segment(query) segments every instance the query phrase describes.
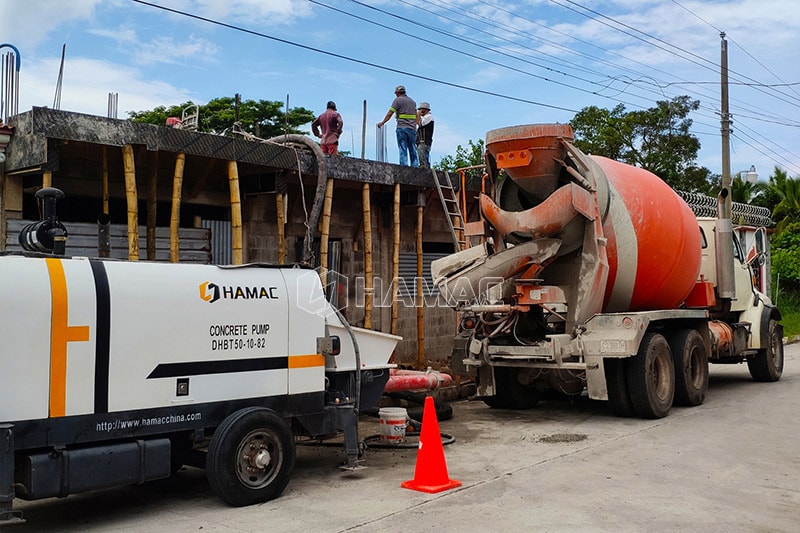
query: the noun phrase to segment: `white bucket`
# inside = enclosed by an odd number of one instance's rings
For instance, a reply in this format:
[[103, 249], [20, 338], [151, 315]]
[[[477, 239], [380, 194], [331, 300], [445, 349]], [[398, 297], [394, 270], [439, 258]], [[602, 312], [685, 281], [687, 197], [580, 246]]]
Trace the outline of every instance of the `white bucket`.
[[380, 428], [380, 438], [383, 443], [398, 444], [404, 442], [405, 438], [407, 422], [407, 412], [406, 408], [390, 407], [379, 408]]

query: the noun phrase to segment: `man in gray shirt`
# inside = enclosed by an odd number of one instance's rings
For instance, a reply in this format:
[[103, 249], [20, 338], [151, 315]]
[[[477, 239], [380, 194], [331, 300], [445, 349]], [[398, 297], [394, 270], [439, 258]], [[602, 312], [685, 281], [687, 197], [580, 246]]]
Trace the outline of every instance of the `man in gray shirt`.
[[408, 166], [410, 158], [410, 166], [415, 167], [419, 167], [418, 156], [416, 146], [416, 123], [417, 113], [415, 101], [406, 95], [406, 90], [404, 86], [398, 85], [395, 89], [395, 98], [392, 103], [389, 110], [382, 121], [376, 124], [380, 128], [389, 121], [393, 114], [396, 114], [397, 124], [396, 134], [399, 153], [399, 164]]

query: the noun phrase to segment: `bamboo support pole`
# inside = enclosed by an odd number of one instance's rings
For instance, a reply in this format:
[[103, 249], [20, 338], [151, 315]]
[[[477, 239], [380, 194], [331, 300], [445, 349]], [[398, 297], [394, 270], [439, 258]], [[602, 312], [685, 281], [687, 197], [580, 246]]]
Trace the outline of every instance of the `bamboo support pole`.
[[285, 198], [283, 193], [277, 191], [276, 196], [277, 226], [278, 250], [278, 264], [285, 264], [286, 249], [285, 230], [286, 218], [285, 214], [286, 210], [285, 205]]
[[103, 145], [102, 152], [102, 195], [103, 213], [109, 214], [109, 198], [108, 163], [107, 147]]
[[128, 258], [132, 261], [139, 261], [139, 256], [138, 213], [138, 200], [136, 184], [134, 156], [132, 145], [126, 144], [123, 148], [123, 163], [127, 204], [128, 246]]
[[320, 274], [323, 290], [327, 290], [328, 254], [328, 248], [333, 190], [334, 186], [334, 182], [332, 178], [328, 178], [326, 184], [324, 200], [320, 228]]
[[392, 296], [391, 319], [391, 326], [390, 333], [397, 334], [398, 310], [399, 274], [400, 225], [400, 184], [396, 183], [394, 187], [393, 212], [393, 245], [392, 268]]
[[180, 240], [179, 236], [180, 220], [180, 212], [182, 192], [182, 186], [184, 174], [185, 162], [185, 153], [177, 153], [173, 181], [173, 189], [171, 210], [170, 223], [170, 262], [175, 263], [180, 262]]
[[148, 178], [147, 214], [146, 237], [146, 244], [147, 260], [156, 261], [156, 238], [157, 216], [157, 198], [158, 176], [158, 153], [156, 150], [151, 157], [151, 166]]
[[424, 205], [418, 205], [417, 210], [416, 243], [417, 274], [416, 279], [417, 332], [417, 340], [418, 344], [417, 353], [417, 370], [424, 370], [425, 354], [424, 315], [423, 274], [423, 223]]
[[373, 291], [373, 269], [372, 246], [371, 204], [370, 199], [370, 184], [365, 182], [362, 186], [362, 203], [364, 242], [365, 298], [365, 305], [364, 328], [371, 329], [372, 325]]
[[43, 188], [47, 188], [52, 187], [52, 172], [48, 170], [43, 171], [42, 182], [42, 186]]
[[239, 183], [238, 166], [236, 160], [230, 160], [228, 163], [228, 175], [230, 191], [232, 244], [233, 258], [233, 264], [238, 265], [243, 264], [243, 245], [241, 203], [239, 187]]

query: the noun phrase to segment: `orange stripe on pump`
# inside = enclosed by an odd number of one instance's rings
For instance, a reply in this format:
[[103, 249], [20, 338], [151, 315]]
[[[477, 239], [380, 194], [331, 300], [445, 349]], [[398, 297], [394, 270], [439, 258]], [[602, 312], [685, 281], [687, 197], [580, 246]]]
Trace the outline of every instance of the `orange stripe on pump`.
[[50, 384], [49, 417], [60, 417], [65, 415], [66, 394], [67, 342], [84, 341], [89, 341], [89, 326], [68, 326], [68, 299], [66, 279], [61, 259], [49, 258], [46, 260], [51, 288], [51, 338], [50, 361]]
[[308, 355], [299, 355], [289, 356], [288, 361], [288, 369], [301, 368], [306, 368], [324, 366], [325, 364], [325, 359], [323, 355], [319, 354], [312, 354]]

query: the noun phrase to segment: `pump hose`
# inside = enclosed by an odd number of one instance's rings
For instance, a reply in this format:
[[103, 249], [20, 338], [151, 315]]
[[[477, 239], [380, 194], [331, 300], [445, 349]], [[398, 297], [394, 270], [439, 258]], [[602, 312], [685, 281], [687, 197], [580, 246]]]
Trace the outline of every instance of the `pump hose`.
[[[301, 144], [311, 149], [315, 156], [318, 169], [318, 180], [311, 211], [307, 225], [307, 229], [303, 247], [303, 261], [310, 262], [313, 238], [313, 234], [317, 225], [322, 210], [327, 180], [327, 175], [324, 155], [319, 145], [307, 136], [296, 134], [286, 134], [267, 139], [266, 142], [282, 144]], [[302, 175], [298, 177], [302, 180]]]

